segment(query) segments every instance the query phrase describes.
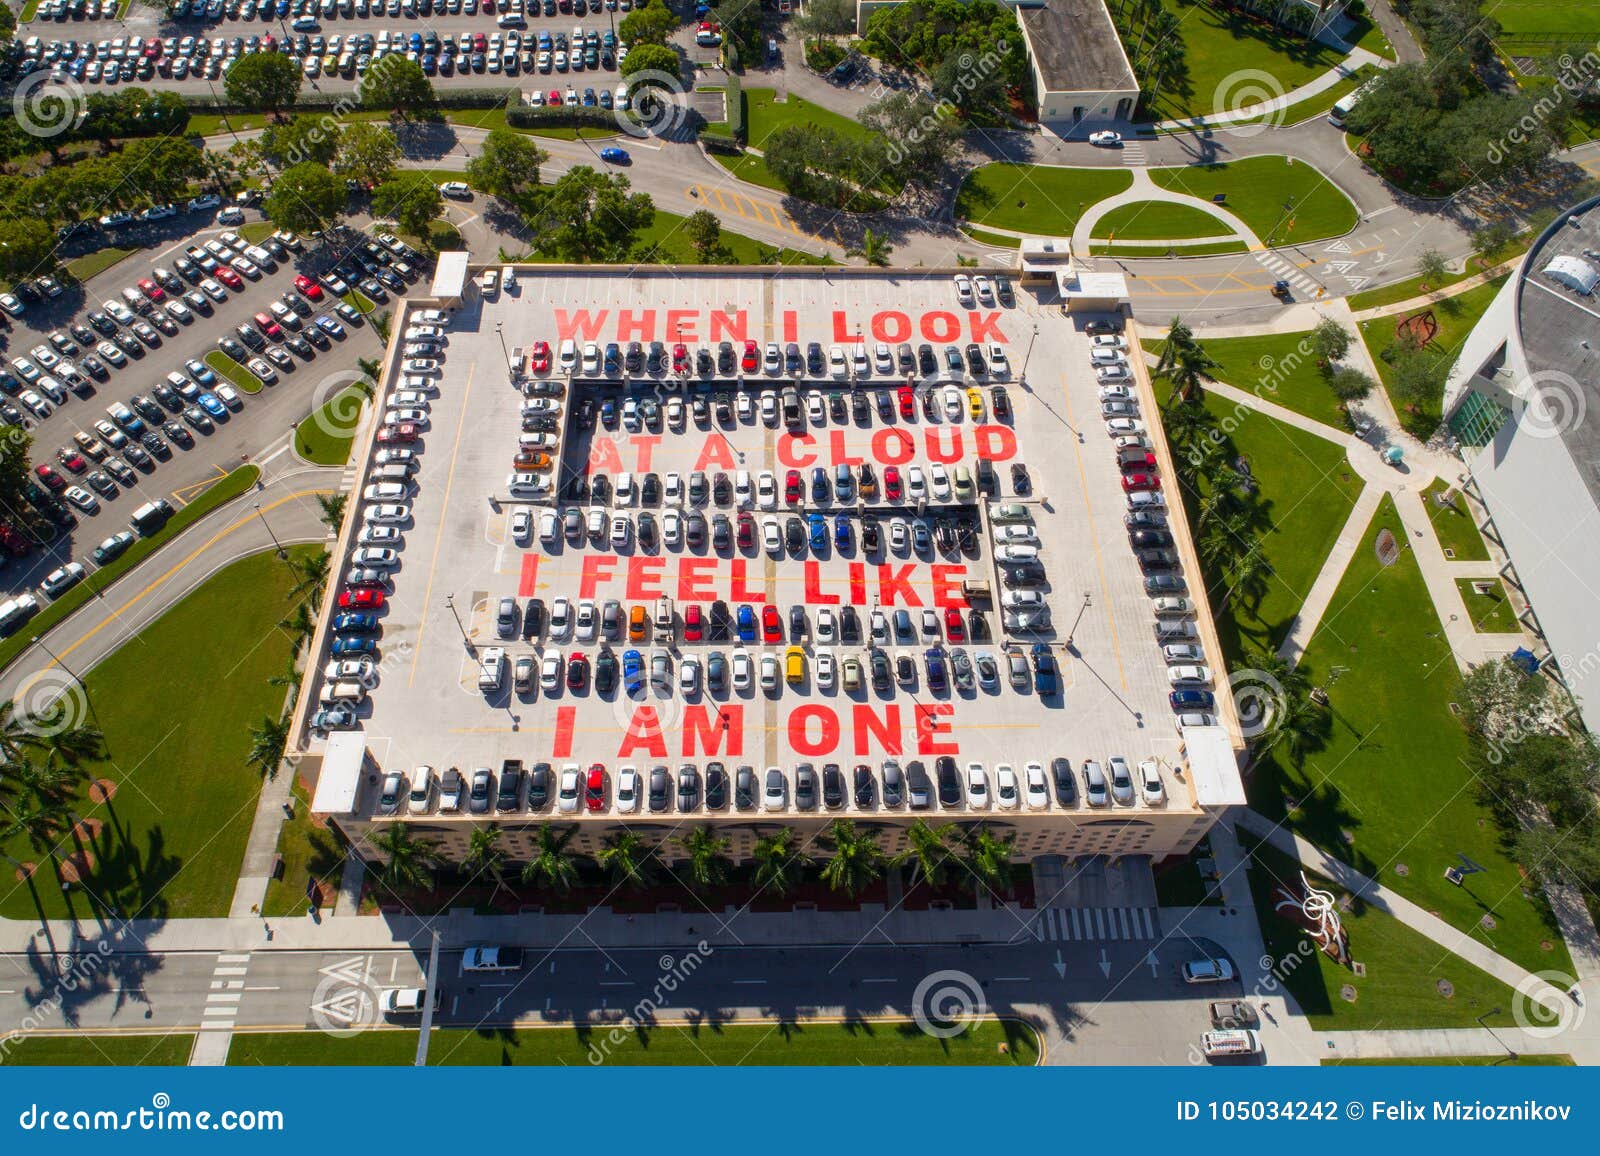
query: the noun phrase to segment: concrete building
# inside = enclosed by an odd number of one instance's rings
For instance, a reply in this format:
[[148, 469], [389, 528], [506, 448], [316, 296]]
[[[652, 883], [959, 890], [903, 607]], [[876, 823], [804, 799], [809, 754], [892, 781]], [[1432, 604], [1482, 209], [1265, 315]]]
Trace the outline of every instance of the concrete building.
[[1595, 542], [1600, 539], [1600, 297], [1600, 197], [1574, 207], [1544, 230], [1463, 345], [1446, 390], [1445, 419], [1469, 474], [1465, 486], [1488, 513], [1483, 532], [1501, 544], [1510, 560], [1504, 576], [1521, 588], [1530, 606], [1523, 621], [1546, 646], [1538, 655], [1546, 672], [1566, 686], [1590, 731], [1600, 730], [1600, 581], [1595, 578]]

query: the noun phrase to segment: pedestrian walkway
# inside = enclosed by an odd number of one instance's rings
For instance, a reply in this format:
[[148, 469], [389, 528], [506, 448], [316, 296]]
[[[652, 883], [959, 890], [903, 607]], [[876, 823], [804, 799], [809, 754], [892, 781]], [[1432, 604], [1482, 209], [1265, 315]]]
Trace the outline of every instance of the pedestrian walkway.
[[1362, 1059], [1417, 1059], [1422, 1060], [1475, 1057], [1501, 1057], [1509, 1061], [1514, 1055], [1571, 1055], [1574, 1041], [1565, 1033], [1546, 1035], [1529, 1032], [1517, 1027], [1450, 1029], [1340, 1031], [1321, 1033], [1321, 1058], [1328, 1062]]
[[1157, 911], [1155, 907], [1120, 907], [1108, 908], [1048, 907], [1039, 912], [1028, 927], [1028, 932], [1038, 941], [1119, 941], [1156, 939], [1160, 933]]
[[1436, 290], [1393, 303], [1351, 311], [1351, 320], [1360, 323], [1388, 316], [1394, 316], [1437, 305], [1440, 301], [1450, 298], [1482, 285], [1514, 270], [1522, 262], [1522, 254], [1513, 257], [1479, 273], [1443, 286]]
[[1373, 485], [1364, 487], [1293, 621], [1277, 652], [1280, 657], [1292, 664], [1300, 660], [1327, 611], [1349, 565], [1362, 541], [1383, 497], [1383, 491]]
[[202, 1014], [202, 1018], [189, 1061], [190, 1066], [225, 1066], [232, 1032], [244, 992], [245, 981], [251, 958], [248, 952], [219, 953]]
[[1071, 239], [1073, 251], [1077, 253], [1089, 253], [1094, 228], [1108, 213], [1125, 206], [1155, 202], [1185, 205], [1198, 210], [1216, 219], [1220, 228], [1212, 235], [1200, 238], [1177, 239], [1160, 243], [1167, 246], [1237, 240], [1254, 249], [1262, 249], [1262, 242], [1243, 220], [1226, 208], [1211, 201], [1166, 189], [1155, 184], [1147, 169], [1139, 168], [1132, 172], [1133, 181], [1127, 190], [1097, 202], [1087, 208], [1074, 226]]
[[1163, 121], [1156, 125], [1157, 132], [1178, 132], [1203, 127], [1224, 128], [1233, 125], [1256, 127], [1253, 122], [1263, 121], [1270, 126], [1282, 123], [1282, 118], [1276, 115], [1335, 86], [1366, 66], [1388, 68], [1393, 63], [1364, 48], [1344, 45], [1341, 40], [1340, 45], [1349, 48], [1348, 55], [1339, 63], [1305, 84], [1268, 100], [1239, 109], [1207, 114], [1203, 116]]

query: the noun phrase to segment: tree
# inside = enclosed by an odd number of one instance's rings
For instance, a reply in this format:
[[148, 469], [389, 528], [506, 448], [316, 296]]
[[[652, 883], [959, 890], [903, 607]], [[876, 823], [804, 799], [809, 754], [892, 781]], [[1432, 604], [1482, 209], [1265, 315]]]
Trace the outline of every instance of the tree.
[[632, 247], [636, 233], [654, 221], [654, 205], [648, 194], [629, 194], [630, 183], [621, 175], [601, 173], [587, 166], [577, 166], [562, 176], [553, 186], [541, 187], [537, 201], [537, 215], [530, 222], [543, 249], [562, 260], [612, 262], [621, 260]]
[[526, 135], [507, 128], [494, 128], [486, 136], [478, 154], [469, 161], [466, 170], [469, 184], [487, 194], [509, 201], [516, 201], [526, 189], [539, 185], [541, 164], [548, 159], [548, 153], [541, 149]]
[[818, 39], [825, 36], [840, 35], [854, 32], [856, 28], [856, 5], [850, 0], [808, 0], [803, 9], [792, 20], [792, 27], [803, 37]]
[[360, 99], [365, 107], [373, 109], [391, 109], [402, 121], [409, 120], [412, 114], [431, 110], [437, 105], [437, 97], [431, 83], [417, 62], [396, 54], [375, 62], [359, 86]]
[[558, 833], [554, 825], [546, 823], [538, 828], [538, 843], [533, 855], [523, 869], [522, 882], [548, 888], [560, 894], [569, 892], [579, 877], [574, 855], [566, 849], [579, 828], [575, 825], [570, 825]]
[[1349, 366], [1340, 368], [1333, 373], [1328, 382], [1331, 390], [1340, 400], [1348, 402], [1363, 399], [1375, 388], [1376, 384], [1370, 376], [1359, 370]]
[[44, 220], [30, 216], [0, 220], [0, 278], [12, 282], [36, 276], [43, 272], [53, 271], [56, 265], [55, 250], [57, 240], [54, 229]]
[[1015, 836], [998, 837], [984, 824], [966, 832], [962, 842], [961, 864], [971, 878], [975, 892], [999, 890], [1009, 885], [1013, 868], [1011, 857]]
[[655, 855], [636, 832], [624, 831], [607, 838], [597, 856], [600, 866], [607, 871], [615, 885], [630, 889], [642, 889], [649, 886], [655, 878]]
[[753, 881], [758, 891], [767, 891], [780, 897], [791, 891], [802, 879], [811, 862], [810, 858], [796, 845], [797, 835], [793, 828], [782, 828], [772, 833], [758, 837], [752, 849], [752, 860], [755, 866]]
[[701, 264], [732, 263], [731, 254], [721, 238], [721, 226], [719, 218], [709, 210], [701, 209], [690, 215], [683, 224], [684, 232], [694, 249], [698, 260]]
[[640, 45], [664, 45], [667, 39], [678, 26], [678, 18], [663, 4], [636, 9], [621, 19], [617, 26], [617, 34], [622, 43], [630, 47], [630, 58]]
[[314, 234], [331, 228], [345, 211], [348, 196], [344, 183], [326, 168], [307, 162], [286, 168], [273, 184], [263, 203], [263, 212], [276, 226], [298, 233]]
[[1332, 317], [1324, 317], [1313, 330], [1309, 339], [1312, 349], [1319, 361], [1326, 365], [1343, 359], [1348, 353], [1352, 344], [1352, 336], [1348, 330]]
[[835, 819], [822, 837], [822, 843], [833, 851], [821, 870], [821, 879], [833, 890], [853, 897], [882, 877], [886, 859], [875, 833], [861, 831], [851, 819]]
[[1218, 611], [1227, 606], [1237, 594], [1252, 606], [1256, 606], [1269, 589], [1269, 580], [1273, 571], [1258, 538], [1252, 537], [1240, 544], [1242, 548], [1234, 555], [1229, 572], [1230, 583]]
[[322, 118], [308, 115], [298, 115], [278, 124], [269, 124], [259, 139], [261, 154], [281, 168], [307, 162], [327, 166], [332, 163], [338, 146], [338, 133], [324, 124]]
[[468, 847], [462, 861], [463, 867], [474, 877], [486, 876], [494, 882], [493, 894], [497, 895], [504, 886], [504, 870], [506, 855], [500, 844], [503, 832], [492, 824], [487, 826], [475, 826], [470, 834]]
[[16, 16], [7, 5], [0, 4], [0, 46], [9, 45], [14, 37], [16, 25]]
[[[389, 178], [402, 152], [394, 132], [388, 126], [370, 122], [355, 121], [345, 126], [338, 135], [336, 153], [333, 162], [333, 171], [340, 176], [355, 180], [367, 187], [377, 186]], [[437, 190], [433, 182], [429, 181], [429, 186]]]
[[434, 884], [433, 864], [437, 861], [436, 853], [431, 845], [415, 837], [408, 824], [395, 822], [382, 829], [372, 840], [373, 847], [384, 855], [385, 861], [377, 873], [379, 880], [392, 889], [431, 889]]
[[860, 256], [868, 265], [881, 267], [888, 265], [892, 248], [885, 236], [870, 229], [864, 230], [860, 245], [847, 250], [847, 256]]
[[1442, 396], [1449, 365], [1449, 361], [1408, 340], [1396, 340], [1379, 355], [1392, 366], [1393, 373], [1390, 385], [1390, 392], [1397, 402], [1415, 411], [1436, 406]]
[[868, 162], [867, 147], [861, 139], [847, 137], [831, 127], [795, 121], [772, 132], [762, 144], [764, 162], [786, 191], [798, 197], [836, 208], [844, 208], [856, 197], [859, 182], [877, 174]]
[[726, 856], [732, 840], [715, 834], [711, 828], [697, 827], [677, 839], [687, 856], [685, 870], [690, 880], [698, 890], [723, 886], [727, 881], [731, 866]]
[[1445, 258], [1436, 248], [1429, 246], [1418, 255], [1415, 267], [1422, 280], [1422, 288], [1436, 287], [1442, 284], [1448, 276], [1449, 272]]
[[[626, 59], [619, 64], [619, 73], [624, 79], [631, 78], [640, 73], [651, 73], [675, 80], [680, 77], [681, 63], [677, 51], [660, 44], [647, 43], [630, 49]], [[657, 84], [662, 83], [655, 77], [651, 77]]]
[[1196, 401], [1202, 393], [1202, 381], [1219, 365], [1206, 354], [1190, 328], [1177, 317], [1173, 317], [1156, 368], [1156, 374], [1165, 376], [1174, 386], [1168, 401], [1179, 398], [1185, 401]]
[[1494, 218], [1473, 231], [1471, 235], [1472, 248], [1481, 265], [1486, 263], [1504, 247], [1512, 241], [1516, 235], [1516, 226], [1507, 218]]
[[135, 203], [160, 204], [176, 200], [185, 194], [193, 182], [206, 174], [206, 167], [201, 150], [188, 139], [141, 138], [125, 142], [118, 163]]
[[296, 576], [296, 581], [290, 592], [290, 598], [311, 602], [319, 602], [326, 584], [331, 565], [331, 556], [328, 551], [323, 550], [309, 556], [297, 556], [291, 560], [291, 566]]
[[908, 863], [912, 866], [912, 885], [920, 881], [935, 889], [943, 885], [954, 857], [952, 845], [955, 828], [951, 823], [934, 829], [919, 817], [912, 824], [906, 833], [907, 849], [895, 857], [896, 866]]
[[939, 105], [919, 94], [897, 92], [863, 108], [858, 115], [860, 124], [881, 135], [887, 144], [883, 157], [887, 170], [904, 184], [932, 187], [944, 178], [951, 162], [961, 148], [964, 127], [948, 105]]
[[443, 209], [443, 200], [436, 185], [426, 174], [400, 173], [380, 184], [372, 193], [372, 205], [375, 215], [394, 218], [401, 232], [429, 240], [431, 222], [438, 218]]
[[323, 523], [336, 533], [342, 524], [347, 503], [348, 494], [343, 491], [330, 494], [320, 494], [316, 495]]
[[304, 78], [302, 70], [288, 55], [276, 52], [254, 52], [241, 55], [228, 70], [224, 77], [224, 91], [229, 102], [254, 110], [275, 114], [295, 104]]
[[247, 763], [258, 766], [261, 771], [270, 778], [275, 778], [278, 767], [284, 756], [289, 735], [289, 725], [286, 719], [264, 717], [250, 731], [251, 746], [247, 758]]

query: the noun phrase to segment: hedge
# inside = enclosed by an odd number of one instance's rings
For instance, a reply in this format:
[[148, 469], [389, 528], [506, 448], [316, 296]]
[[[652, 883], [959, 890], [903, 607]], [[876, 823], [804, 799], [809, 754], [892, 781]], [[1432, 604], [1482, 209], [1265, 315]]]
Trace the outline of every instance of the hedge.
[[748, 141], [745, 103], [742, 92], [742, 83], [737, 75], [729, 74], [725, 88], [725, 100], [729, 135], [742, 144]]
[[[466, 88], [435, 92], [437, 108], [501, 108], [521, 98], [521, 90], [517, 88]], [[285, 115], [345, 112], [368, 108], [355, 92], [342, 93], [320, 92], [302, 93], [292, 107], [283, 110]], [[207, 94], [197, 95], [185, 94], [182, 101], [193, 112], [240, 115], [262, 111]]]
[[708, 151], [730, 155], [743, 155], [744, 149], [740, 142], [731, 136], [718, 132], [712, 132], [702, 131], [699, 136], [699, 141]]
[[612, 113], [597, 107], [562, 105], [558, 107], [520, 105], [506, 109], [506, 125], [515, 128], [527, 128], [556, 126], [575, 127], [590, 127], [614, 130], [618, 128], [618, 122]]

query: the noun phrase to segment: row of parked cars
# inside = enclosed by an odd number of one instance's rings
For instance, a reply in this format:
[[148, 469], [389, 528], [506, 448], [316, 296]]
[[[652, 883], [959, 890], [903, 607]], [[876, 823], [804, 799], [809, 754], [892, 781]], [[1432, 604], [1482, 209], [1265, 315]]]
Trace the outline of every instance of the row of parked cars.
[[525, 0], [468, 0], [175, 0], [168, 13], [174, 20], [256, 20], [260, 21], [362, 19], [386, 16], [411, 18], [451, 15], [496, 15], [503, 17], [542, 11], [547, 18], [562, 14], [599, 14], [602, 10], [630, 12], [635, 0]]
[[763, 374], [768, 377], [862, 379], [872, 376], [935, 379], [1006, 378], [1012, 370], [1003, 344], [944, 345], [942, 358], [928, 342], [914, 347], [905, 341], [893, 348], [888, 342], [829, 345], [810, 341], [803, 353], [799, 342], [766, 341], [764, 349], [754, 340], [743, 340], [741, 352], [731, 341], [721, 341], [714, 351], [709, 345], [690, 346], [684, 343], [645, 342], [578, 343], [571, 338], [562, 340], [553, 358], [548, 342], [536, 341], [527, 356], [530, 373], [547, 374], [554, 367], [559, 374], [614, 377], [640, 374], [709, 377]]
[[[412, 521], [409, 500], [416, 490], [415, 475], [420, 467], [420, 435], [426, 427], [430, 397], [437, 389], [437, 373], [430, 376], [403, 375], [385, 398], [375, 452], [362, 495], [361, 520], [336, 599], [336, 611], [330, 625], [329, 658], [323, 670], [317, 710], [309, 722], [314, 732], [353, 728], [362, 702], [379, 681], [378, 641], [382, 628], [381, 616], [393, 587], [393, 573], [401, 566], [405, 527]], [[448, 343], [446, 313], [430, 308], [412, 313], [402, 339], [406, 348], [426, 347], [429, 361], [442, 365]]]
[[1077, 809], [1081, 802], [1093, 807], [1130, 806], [1140, 797], [1149, 806], [1161, 805], [1166, 798], [1160, 765], [1154, 760], [1142, 761], [1135, 772], [1120, 755], [1107, 759], [1108, 772], [1097, 759], [1084, 760], [1077, 771], [1066, 757], [1023, 764], [970, 762], [961, 767], [953, 757], [943, 756], [929, 768], [922, 760], [858, 763], [847, 772], [842, 764], [800, 762], [792, 768], [743, 764], [730, 768], [721, 761], [645, 767], [625, 763], [613, 772], [604, 764], [534, 762], [530, 767], [517, 758], [504, 759], [499, 770], [479, 766], [466, 777], [454, 766], [439, 776], [430, 764], [385, 774], [376, 807], [379, 815], [444, 813], [503, 814], [527, 812], [688, 814], [732, 810], [741, 812], [923, 810], [955, 811]]

